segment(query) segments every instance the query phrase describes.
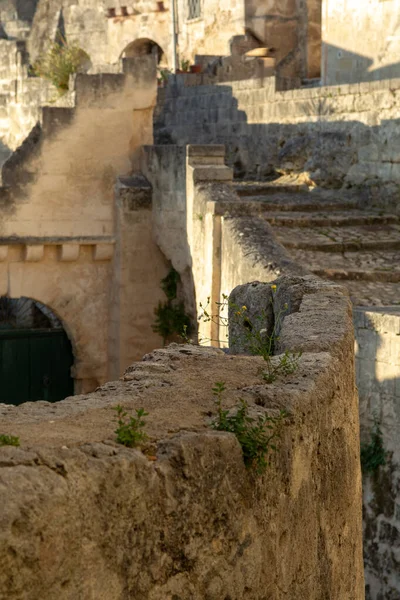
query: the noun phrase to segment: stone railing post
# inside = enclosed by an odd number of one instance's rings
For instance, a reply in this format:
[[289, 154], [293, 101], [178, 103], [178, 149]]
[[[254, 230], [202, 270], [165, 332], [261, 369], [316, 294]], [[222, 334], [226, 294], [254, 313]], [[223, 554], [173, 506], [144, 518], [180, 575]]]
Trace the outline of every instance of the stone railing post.
[[[221, 281], [221, 216], [216, 214], [215, 207], [218, 196], [218, 190], [225, 184], [230, 185], [233, 179], [233, 170], [225, 165], [225, 147], [221, 145], [189, 145], [187, 149], [186, 192], [187, 208], [186, 212], [188, 241], [192, 259], [194, 284], [197, 309], [200, 303], [204, 304], [209, 303], [209, 309], [215, 314], [217, 307], [216, 303], [220, 301]], [[218, 323], [211, 322], [199, 322], [199, 340], [210, 340], [211, 345], [219, 346], [219, 328]]]

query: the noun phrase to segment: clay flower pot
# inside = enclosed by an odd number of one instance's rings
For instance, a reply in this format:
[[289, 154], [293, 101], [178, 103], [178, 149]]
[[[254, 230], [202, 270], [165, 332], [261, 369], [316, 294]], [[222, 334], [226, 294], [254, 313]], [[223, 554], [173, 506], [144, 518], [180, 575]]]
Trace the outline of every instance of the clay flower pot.
[[202, 71], [202, 66], [197, 64], [190, 66], [190, 72], [193, 73], [201, 73]]

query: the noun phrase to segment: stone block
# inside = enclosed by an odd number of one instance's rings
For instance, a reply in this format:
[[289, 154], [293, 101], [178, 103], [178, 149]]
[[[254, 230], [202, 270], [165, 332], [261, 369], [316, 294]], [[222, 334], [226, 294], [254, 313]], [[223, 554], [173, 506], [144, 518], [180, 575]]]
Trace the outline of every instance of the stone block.
[[398, 375], [400, 378], [400, 334], [388, 336], [388, 343], [390, 343], [390, 362], [398, 367], [399, 371]]
[[368, 394], [376, 389], [375, 370], [375, 359], [368, 359], [361, 357], [358, 354], [357, 361], [358, 366], [357, 369], [357, 384], [360, 391], [363, 395]]
[[210, 165], [196, 165], [194, 169], [193, 178], [196, 183], [206, 181], [233, 181], [233, 172], [230, 168], [223, 165], [216, 165], [212, 164]]
[[373, 331], [361, 329], [357, 329], [355, 332], [356, 337], [357, 349], [357, 356], [360, 358], [366, 359], [374, 361], [376, 357], [377, 346], [379, 338], [377, 333]]
[[60, 248], [59, 257], [60, 262], [74, 262], [78, 260], [80, 252], [80, 244], [62, 244]]
[[358, 158], [360, 162], [377, 162], [381, 160], [382, 152], [380, 145], [373, 143], [375, 144], [370, 144], [366, 146], [359, 148], [358, 153]]
[[361, 329], [365, 328], [365, 311], [361, 310], [356, 307], [353, 311], [353, 321], [355, 329], [361, 328]]
[[378, 111], [391, 108], [395, 106], [395, 100], [393, 94], [387, 89], [378, 92], [376, 90], [372, 95], [373, 102], [376, 110]]
[[376, 109], [374, 98], [372, 94], [362, 94], [355, 97], [354, 102], [354, 112], [362, 112], [374, 110]]
[[380, 334], [377, 339], [376, 358], [377, 361], [386, 363], [390, 365], [393, 359], [392, 355], [392, 351], [393, 347], [391, 343], [391, 336], [389, 335]]
[[395, 335], [400, 335], [400, 313], [398, 314], [385, 313], [380, 311], [374, 311], [366, 310], [365, 313], [365, 322], [368, 329], [376, 332], [385, 334], [388, 333]]
[[32, 244], [27, 244], [25, 247], [24, 260], [27, 262], [38, 262], [42, 260], [44, 256], [44, 245], [40, 244], [30, 245]]
[[399, 375], [399, 369], [393, 366], [386, 363], [380, 361], [376, 361], [375, 366], [375, 373], [376, 389], [378, 389], [380, 393], [387, 396], [394, 397], [395, 395], [395, 382]]
[[267, 340], [272, 333], [274, 324], [273, 309], [273, 293], [270, 284], [255, 282], [250, 284], [241, 285], [235, 288], [230, 294], [228, 311], [229, 315], [229, 341], [230, 353], [235, 354], [252, 354], [256, 353], [255, 348], [257, 341]]
[[212, 160], [212, 157], [225, 157], [225, 145], [194, 145], [192, 144], [187, 146], [187, 155], [189, 158], [202, 157], [208, 157]]

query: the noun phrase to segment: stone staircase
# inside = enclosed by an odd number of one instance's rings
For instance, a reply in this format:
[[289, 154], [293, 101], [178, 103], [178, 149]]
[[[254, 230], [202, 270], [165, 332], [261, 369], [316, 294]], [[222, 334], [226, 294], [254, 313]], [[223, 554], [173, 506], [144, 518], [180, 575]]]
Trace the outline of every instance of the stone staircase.
[[286, 183], [280, 185], [279, 181], [270, 183], [236, 182], [235, 186], [241, 200], [240, 204], [245, 204], [248, 211], [255, 213], [271, 225], [277, 239], [286, 249], [294, 260], [320, 277], [340, 282], [348, 287], [353, 303], [362, 306], [380, 306], [400, 304], [400, 217], [375, 209], [363, 209], [360, 204], [360, 198], [350, 192], [335, 190], [310, 189], [306, 186]]

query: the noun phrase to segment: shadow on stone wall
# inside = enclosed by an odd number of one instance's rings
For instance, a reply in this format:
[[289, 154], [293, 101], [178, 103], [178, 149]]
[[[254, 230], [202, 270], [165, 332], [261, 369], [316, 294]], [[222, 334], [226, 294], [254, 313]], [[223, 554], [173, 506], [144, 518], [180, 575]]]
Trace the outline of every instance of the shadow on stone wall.
[[345, 83], [378, 81], [400, 77], [400, 62], [391, 63], [381, 67], [374, 68], [374, 59], [367, 56], [352, 52], [337, 46], [326, 44], [327, 64], [327, 70], [326, 77], [328, 85], [347, 84]]
[[364, 556], [366, 585], [366, 600], [397, 600], [400, 596], [400, 578], [399, 574], [400, 554], [400, 455], [398, 441], [400, 437], [400, 308], [385, 309], [356, 310], [355, 318], [357, 346], [356, 359], [360, 406], [361, 440], [365, 443], [370, 442], [374, 418], [380, 423], [387, 462], [372, 473], [363, 477]]
[[[400, 176], [400, 118], [386, 119], [380, 124], [368, 125], [357, 119], [348, 119], [352, 113], [356, 116], [354, 95], [339, 96], [340, 104], [332, 94], [325, 97], [276, 99], [272, 81], [261, 80], [262, 87], [235, 92], [246, 109], [241, 109], [231, 85], [185, 87], [177, 81], [173, 82], [160, 100], [155, 122], [155, 140], [157, 144], [225, 144], [227, 165], [233, 167], [236, 178], [267, 179], [283, 173], [306, 172], [317, 185], [332, 188], [352, 187], [366, 192], [363, 201], [378, 203], [386, 209], [397, 210]], [[379, 109], [371, 105], [372, 119], [379, 120]], [[264, 99], [254, 103], [255, 93]], [[289, 123], [290, 119], [297, 119], [296, 123]], [[292, 108], [297, 114], [291, 115]], [[302, 93], [296, 90], [292, 94]], [[393, 109], [395, 100], [393, 93]]]

